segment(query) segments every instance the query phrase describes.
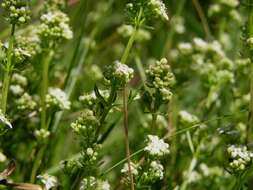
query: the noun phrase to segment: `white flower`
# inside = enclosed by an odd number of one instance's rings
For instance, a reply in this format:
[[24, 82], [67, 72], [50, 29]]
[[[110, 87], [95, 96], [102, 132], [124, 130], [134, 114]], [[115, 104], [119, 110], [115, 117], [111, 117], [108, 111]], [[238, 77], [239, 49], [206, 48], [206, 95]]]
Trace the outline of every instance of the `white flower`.
[[[132, 174], [137, 176], [138, 174], [138, 166], [132, 162], [130, 164], [131, 172]], [[121, 168], [121, 173], [127, 174], [129, 172], [128, 163], [125, 163], [122, 169]]]
[[170, 152], [169, 149], [169, 145], [166, 143], [165, 143], [163, 139], [159, 139], [158, 136], [148, 135], [148, 143], [146, 147], [143, 149], [146, 151], [151, 155], [154, 156], [162, 156], [169, 153]]
[[163, 179], [164, 175], [163, 174], [163, 169], [164, 169], [162, 165], [161, 165], [159, 161], [152, 161], [150, 165], [151, 166], [150, 171], [151, 171], [153, 176], [160, 179], [160, 180]]
[[232, 160], [229, 165], [230, 165], [231, 168], [237, 171], [241, 171], [246, 169], [245, 168], [249, 165], [253, 158], [253, 153], [249, 151], [248, 151], [246, 146], [238, 146], [232, 145], [227, 148], [227, 151], [229, 155]]
[[49, 88], [49, 94], [47, 96], [47, 103], [53, 103], [51, 104], [59, 106], [59, 108], [63, 110], [67, 110], [70, 109], [71, 103], [68, 99], [66, 93], [60, 89], [58, 88]]
[[58, 181], [56, 177], [54, 176], [53, 176], [47, 174], [43, 174], [45, 175], [40, 175], [36, 177], [39, 178], [44, 185], [45, 185], [45, 189], [48, 190], [52, 188], [52, 187], [56, 187], [58, 185]]
[[193, 49], [191, 43], [187, 43], [181, 42], [183, 43], [179, 43], [178, 48], [183, 54], [190, 54], [191, 53]]
[[169, 18], [167, 14], [165, 4], [160, 0], [150, 0], [150, 4], [154, 12], [163, 19], [165, 20], [169, 20]]
[[18, 96], [23, 94], [24, 93], [24, 89], [19, 85], [10, 85], [10, 90], [14, 95]]

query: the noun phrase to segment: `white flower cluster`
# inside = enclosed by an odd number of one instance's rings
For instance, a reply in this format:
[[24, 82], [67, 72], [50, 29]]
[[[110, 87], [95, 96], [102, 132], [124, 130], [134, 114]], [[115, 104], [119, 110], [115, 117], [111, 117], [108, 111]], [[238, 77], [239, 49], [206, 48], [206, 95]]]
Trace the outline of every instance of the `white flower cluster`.
[[128, 67], [127, 65], [123, 64], [118, 61], [115, 61], [114, 66], [114, 70], [115, 68], [113, 75], [114, 73], [115, 78], [121, 80], [124, 84], [125, 82], [125, 84], [129, 82], [133, 77], [134, 70], [133, 69]]
[[90, 189], [103, 190], [110, 190], [110, 183], [109, 185], [108, 181], [104, 181], [99, 179], [94, 178], [96, 177], [91, 176], [90, 177], [84, 178], [81, 183], [80, 189], [78, 190], [84, 190], [88, 189], [92, 188]]
[[163, 180], [163, 172], [164, 168], [163, 167], [160, 163], [159, 161], [152, 161], [150, 165], [149, 172], [152, 177], [153, 175], [153, 178], [157, 178], [161, 180], [162, 178]]
[[[136, 164], [132, 162], [130, 162], [130, 166], [131, 172], [134, 176], [138, 176], [138, 172], [139, 166]], [[121, 168], [121, 173], [128, 175], [129, 170], [128, 165], [128, 163], [125, 163], [123, 166], [122, 170]]]
[[49, 92], [46, 97], [46, 101], [49, 108], [51, 106], [49, 105], [56, 106], [60, 109], [62, 110], [66, 110], [70, 109], [71, 103], [68, 99], [66, 93], [60, 89], [58, 88], [49, 88]]
[[227, 148], [227, 150], [228, 154], [232, 160], [229, 165], [230, 165], [231, 168], [236, 171], [242, 171], [246, 169], [246, 167], [248, 167], [252, 161], [253, 157], [253, 153], [250, 151], [248, 151], [246, 146], [240, 146], [232, 145]]
[[38, 32], [42, 39], [50, 39], [54, 41], [60, 41], [65, 39], [67, 40], [72, 38], [73, 36], [73, 34], [70, 28], [69, 24], [69, 20], [68, 16], [64, 13], [60, 11], [53, 11], [42, 15], [40, 19], [41, 21]]
[[53, 176], [46, 174], [42, 174], [44, 175], [40, 175], [36, 177], [41, 180], [41, 181], [44, 185], [45, 186], [45, 190], [49, 190], [54, 187], [57, 187], [58, 185], [58, 181], [56, 177], [54, 176]]
[[7, 16], [7, 20], [12, 24], [23, 24], [30, 20], [30, 11], [28, 5], [28, 1], [20, 0], [3, 0], [2, 4], [1, 4], [4, 9], [5, 9]]
[[9, 120], [6, 118], [1, 109], [0, 110], [0, 128], [1, 126], [1, 125], [6, 126], [9, 128], [12, 128], [12, 126]]
[[197, 116], [193, 115], [186, 111], [183, 110], [179, 112], [179, 118], [182, 123], [187, 124], [195, 124], [199, 122], [199, 120]]
[[155, 14], [155, 16], [159, 17], [165, 20], [169, 20], [169, 18], [167, 14], [165, 4], [161, 1], [163, 0], [149, 0], [149, 1], [148, 5], [152, 8], [151, 9]]
[[115, 61], [112, 66], [109, 66], [104, 74], [106, 79], [110, 81], [115, 84], [117, 84], [117, 86], [122, 87], [129, 83], [132, 78], [133, 78], [134, 70], [126, 65], [119, 62], [120, 61]]
[[170, 153], [169, 148], [169, 144], [165, 143], [163, 139], [159, 139], [159, 137], [158, 136], [148, 135], [147, 144], [147, 146], [143, 149], [151, 155], [154, 156], [163, 156], [169, 153]]
[[21, 96], [24, 92], [25, 91], [24, 89], [27, 85], [28, 83], [27, 78], [17, 73], [14, 73], [12, 76], [10, 88], [10, 92], [11, 91], [13, 95], [17, 96]]

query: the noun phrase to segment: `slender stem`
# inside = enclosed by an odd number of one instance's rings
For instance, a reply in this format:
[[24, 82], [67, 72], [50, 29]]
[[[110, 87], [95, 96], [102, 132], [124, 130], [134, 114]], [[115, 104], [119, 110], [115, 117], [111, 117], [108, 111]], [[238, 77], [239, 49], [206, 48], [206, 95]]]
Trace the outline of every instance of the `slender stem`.
[[3, 86], [2, 91], [1, 108], [3, 113], [5, 114], [6, 112], [8, 96], [9, 87], [11, 78], [11, 73], [13, 68], [12, 57], [13, 50], [14, 46], [14, 41], [15, 25], [12, 25], [11, 34], [9, 41], [7, 55], [7, 60], [6, 69], [4, 73]]
[[51, 50], [43, 55], [42, 66], [43, 67], [42, 74], [41, 92], [41, 125], [41, 129], [47, 129], [46, 117], [46, 95], [48, 91], [48, 75], [49, 65], [52, 59], [54, 52]]
[[211, 39], [211, 34], [209, 26], [206, 18], [202, 8], [201, 5], [200, 5], [198, 0], [192, 0], [194, 6], [200, 18], [201, 22], [203, 26], [204, 32], [205, 30], [206, 37], [207, 39]]
[[127, 98], [128, 100], [127, 88], [125, 87], [123, 91], [123, 103], [124, 119], [124, 127], [125, 139], [126, 153], [128, 164], [129, 175], [131, 182], [131, 190], [134, 190], [134, 182], [133, 175], [131, 170], [131, 166], [130, 151], [129, 141], [128, 134], [128, 107]]
[[[125, 137], [126, 155], [128, 163], [129, 176], [131, 181], [131, 190], [134, 190], [134, 181], [131, 169], [130, 149], [129, 143], [128, 130], [128, 101], [127, 86], [125, 86], [123, 90], [123, 103], [124, 121], [124, 129]], [[133, 32], [127, 44], [126, 48], [120, 61], [121, 61], [122, 64], [125, 64], [129, 55], [131, 49], [135, 40], [136, 33], [137, 29], [137, 27], [135, 27]]]
[[46, 148], [46, 145], [43, 145], [39, 150], [36, 156], [35, 161], [34, 161], [32, 170], [30, 180], [31, 183], [34, 183], [36, 178], [37, 172], [41, 164], [44, 152]]

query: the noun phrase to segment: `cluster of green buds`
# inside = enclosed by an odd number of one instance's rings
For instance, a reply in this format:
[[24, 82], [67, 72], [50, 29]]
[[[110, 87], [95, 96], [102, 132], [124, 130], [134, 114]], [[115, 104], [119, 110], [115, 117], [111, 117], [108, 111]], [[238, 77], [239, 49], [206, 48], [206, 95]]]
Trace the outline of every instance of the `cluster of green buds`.
[[33, 110], [37, 107], [37, 103], [33, 100], [32, 96], [27, 93], [24, 93], [22, 96], [15, 101], [18, 110], [28, 110], [32, 111]]
[[171, 90], [170, 89], [173, 85], [175, 83], [175, 79], [174, 75], [171, 71], [171, 68], [169, 64], [168, 63], [167, 59], [163, 58], [159, 61], [156, 61], [155, 64], [151, 64], [147, 70], [146, 69], [147, 81], [147, 85], [148, 87], [156, 89], [156, 93], [159, 93], [164, 101], [168, 101], [171, 100], [172, 94]]
[[141, 20], [149, 20], [152, 18], [158, 18], [164, 20], [168, 20], [169, 18], [167, 14], [166, 6], [165, 5], [162, 0], [135, 0], [132, 2], [127, 4], [127, 11], [129, 15], [130, 21], [134, 22], [135, 23], [137, 18], [141, 16], [143, 18], [138, 18]]
[[98, 179], [92, 176], [90, 176], [85, 178], [84, 178], [81, 183], [81, 186], [79, 190], [95, 189], [98, 190], [110, 190], [110, 183], [109, 185], [108, 181], [103, 181], [105, 180]]
[[40, 130], [35, 130], [34, 135], [37, 139], [37, 142], [41, 142], [39, 143], [44, 142], [45, 142], [46, 139], [50, 136], [50, 132], [48, 130], [44, 129], [38, 129]]
[[66, 6], [66, 1], [64, 0], [45, 0], [46, 2], [45, 1], [44, 6], [46, 11], [57, 10], [64, 10]]
[[229, 1], [223, 0], [218, 0], [210, 6], [208, 10], [208, 16], [212, 18], [222, 18], [226, 17], [238, 22], [242, 21], [241, 20], [241, 17], [237, 9], [236, 9], [239, 5], [239, 1], [237, 0], [227, 0]]
[[123, 87], [130, 82], [130, 81], [133, 77], [134, 73], [134, 70], [126, 65], [127, 64], [123, 64], [118, 61], [115, 61], [111, 67], [110, 65], [104, 73], [105, 78], [113, 85], [114, 85], [118, 88], [122, 88]]
[[71, 103], [68, 99], [66, 93], [60, 89], [58, 88], [49, 88], [48, 93], [46, 97], [47, 108], [48, 107], [54, 107], [60, 110], [66, 110], [70, 109]]
[[29, 5], [28, 7], [29, 1], [27, 0], [3, 0], [2, 4], [1, 4], [4, 9], [6, 13], [6, 17], [10, 24], [14, 25], [18, 25], [26, 23], [29, 19], [30, 21], [30, 12]]
[[253, 154], [251, 151], [248, 151], [246, 146], [240, 146], [232, 145], [227, 148], [227, 152], [231, 160], [229, 164], [230, 167], [233, 171], [238, 172], [246, 170], [252, 162]]
[[159, 161], [155, 160], [156, 161], [151, 161], [151, 163], [150, 163], [148, 168], [147, 171], [144, 172], [141, 179], [146, 183], [150, 183], [154, 182], [158, 180], [162, 180], [164, 177], [164, 168], [163, 166]]
[[33, 59], [41, 50], [40, 47], [40, 40], [38, 35], [37, 34], [37, 30], [36, 30], [29, 27], [22, 31], [22, 34], [16, 36], [15, 41], [15, 46], [14, 50], [13, 55], [15, 62], [15, 64], [19, 66], [20, 65], [24, 63], [26, 63]]
[[38, 31], [38, 33], [41, 39], [42, 43], [47, 43], [46, 45], [53, 43], [53, 44], [61, 42], [61, 41], [71, 39], [73, 36], [73, 34], [70, 28], [69, 23], [69, 17], [64, 13], [58, 10], [54, 10], [56, 11], [51, 11], [44, 14], [40, 17], [41, 23], [39, 26]]

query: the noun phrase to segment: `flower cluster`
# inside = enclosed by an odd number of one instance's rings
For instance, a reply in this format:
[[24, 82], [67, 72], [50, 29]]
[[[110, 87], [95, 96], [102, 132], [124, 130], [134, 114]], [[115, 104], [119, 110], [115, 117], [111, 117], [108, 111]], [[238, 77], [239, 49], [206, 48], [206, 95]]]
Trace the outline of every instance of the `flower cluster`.
[[41, 20], [41, 24], [39, 26], [38, 30], [38, 34], [40, 35], [42, 43], [46, 40], [54, 43], [61, 42], [62, 40], [66, 40], [71, 39], [73, 35], [69, 25], [69, 20], [68, 16], [64, 13], [60, 11], [51, 11], [42, 15], [40, 19]]
[[[134, 176], [138, 176], [138, 169], [140, 169], [140, 167], [136, 164], [132, 162], [130, 162], [130, 167], [131, 171]], [[128, 163], [125, 163], [123, 166], [122, 170], [121, 168], [121, 173], [126, 174], [124, 175], [128, 175], [129, 170], [128, 165]]]
[[227, 148], [227, 152], [230, 158], [231, 158], [231, 163], [230, 161], [229, 165], [234, 171], [243, 171], [251, 164], [253, 157], [253, 153], [250, 151], [248, 151], [246, 146], [238, 146], [232, 145]]
[[156, 156], [160, 157], [165, 155], [169, 153], [170, 152], [169, 149], [169, 145], [166, 143], [165, 143], [163, 139], [159, 139], [159, 137], [158, 136], [148, 135], [147, 142], [147, 146], [143, 149], [147, 152], [152, 156]]
[[127, 83], [129, 83], [132, 78], [133, 78], [134, 70], [126, 65], [119, 62], [120, 61], [115, 61], [112, 66], [109, 66], [104, 74], [105, 78], [111, 82], [111, 83], [116, 85], [116, 86], [120, 88], [120, 87], [124, 87]]
[[58, 88], [49, 88], [49, 91], [46, 97], [46, 101], [49, 108], [51, 106], [56, 107], [61, 110], [66, 110], [70, 109], [71, 103], [68, 99], [66, 94], [65, 93], [65, 92]]
[[163, 165], [161, 165], [159, 161], [152, 161], [150, 164], [150, 166], [147, 171], [143, 173], [143, 177], [146, 182], [155, 182], [157, 180], [162, 180], [164, 176], [164, 169]]
[[45, 174], [37, 176], [38, 179], [40, 179], [40, 181], [44, 184], [45, 188], [45, 190], [49, 190], [53, 188], [53, 187], [57, 187], [58, 185], [58, 181], [56, 177], [55, 176], [47, 175], [49, 174]]
[[6, 16], [7, 20], [12, 24], [14, 25], [16, 24], [18, 25], [26, 23], [29, 19], [30, 21], [30, 10], [28, 6], [29, 1], [25, 0], [3, 0], [2, 4], [1, 4], [2, 6], [5, 10], [7, 15]]
[[38, 140], [38, 142], [44, 142], [44, 140], [48, 138], [50, 136], [50, 132], [49, 131], [44, 129], [39, 129], [41, 130], [35, 130], [34, 134], [35, 136]]
[[79, 190], [84, 190], [88, 189], [92, 188], [90, 189], [103, 190], [110, 190], [110, 183], [109, 185], [108, 181], [104, 181], [100, 179], [98, 179], [92, 176], [86, 178], [84, 178], [81, 183], [81, 186]]
[[138, 1], [136, 0], [131, 3], [128, 3], [127, 6], [127, 10], [131, 21], [133, 21], [140, 16], [140, 12], [142, 12], [141, 16], [143, 20], [149, 20], [152, 18], [158, 18], [164, 20], [168, 20], [169, 18], [167, 14], [166, 8], [164, 2], [163, 4], [162, 0], [144, 0]]
[[98, 126], [99, 122], [95, 116], [93, 111], [91, 110], [86, 109], [82, 114], [75, 122], [71, 124], [72, 129], [77, 133], [80, 134], [85, 133], [89, 136], [88, 134], [93, 132], [96, 126]]
[[24, 93], [20, 98], [16, 100], [17, 109], [22, 110], [34, 110], [36, 108], [37, 104], [33, 99], [28, 93]]
[[174, 75], [171, 71], [170, 65], [168, 63], [167, 59], [163, 58], [159, 61], [155, 61], [157, 62], [155, 64], [151, 64], [147, 70], [146, 69], [147, 80], [147, 84], [150, 88], [154, 88], [161, 94], [162, 98], [164, 101], [168, 101], [171, 99], [172, 95], [171, 91], [170, 90], [171, 86], [175, 83], [175, 79]]
[[[186, 66], [190, 66], [189, 70], [190, 69], [202, 78], [203, 86], [208, 87], [209, 89], [205, 105], [208, 107], [215, 103], [217, 107], [220, 106], [218, 97], [222, 87], [228, 84], [234, 83], [234, 75], [233, 71], [235, 66], [232, 60], [228, 58], [223, 49], [222, 45], [217, 41], [206, 42], [206, 41], [200, 38], [194, 38], [192, 43], [179, 43], [178, 50], [179, 54], [174, 57], [174, 58], [181, 63], [187, 63]], [[188, 64], [190, 61], [190, 65]]]
[[222, 17], [227, 17], [233, 20], [238, 22], [238, 24], [241, 20], [241, 17], [239, 13], [236, 9], [238, 7], [239, 3], [239, 1], [237, 0], [227, 0], [229, 1], [223, 0], [218, 0], [214, 2], [216, 3], [211, 4], [208, 10], [208, 16], [215, 19], [215, 18]]

